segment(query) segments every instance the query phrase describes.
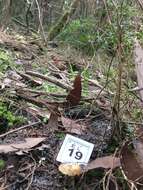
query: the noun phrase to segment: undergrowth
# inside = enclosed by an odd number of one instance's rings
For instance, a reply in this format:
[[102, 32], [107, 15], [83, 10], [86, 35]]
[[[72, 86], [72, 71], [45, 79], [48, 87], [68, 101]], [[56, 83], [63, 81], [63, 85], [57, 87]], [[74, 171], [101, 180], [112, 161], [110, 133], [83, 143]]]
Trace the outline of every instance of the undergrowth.
[[[121, 2], [116, 4], [117, 7], [113, 4], [111, 0], [107, 1], [108, 10], [102, 9], [97, 10], [95, 17], [91, 17], [76, 19], [70, 22], [59, 35], [58, 38], [60, 40], [65, 44], [69, 44], [73, 47], [77, 49], [81, 50], [85, 53], [92, 55], [99, 49], [105, 50], [107, 54], [108, 53], [112, 55], [115, 53], [117, 47], [118, 41], [118, 37], [119, 33], [118, 26], [119, 22], [121, 22], [122, 26], [121, 25], [123, 33], [124, 31], [123, 37], [123, 41], [124, 49], [126, 53], [130, 53], [133, 45], [133, 41], [135, 37], [137, 37], [143, 39], [143, 37], [142, 30], [136, 31], [135, 32], [134, 19], [138, 12], [135, 6], [133, 6], [131, 1], [124, 1], [122, 4]], [[119, 15], [117, 10], [121, 10]], [[98, 11], [100, 11], [100, 19], [99, 16]], [[109, 14], [108, 12], [110, 12], [110, 16]]]
[[0, 50], [0, 72], [4, 72], [8, 69], [7, 68], [12, 66], [13, 62], [12, 58], [11, 57], [8, 52], [1, 49]]
[[4, 73], [9, 69], [17, 69], [21, 68], [21, 64], [15, 62], [13, 56], [13, 52], [11, 51], [5, 50], [7, 49], [1, 49], [0, 47], [0, 73]]
[[[17, 124], [25, 122], [24, 121], [24, 117], [20, 116], [13, 115], [15, 114], [11, 111], [9, 111], [8, 106], [4, 103], [0, 102], [0, 118], [2, 118], [2, 120], [5, 120], [5, 124], [9, 127], [10, 127]], [[2, 126], [3, 125], [1, 125], [0, 130]]]

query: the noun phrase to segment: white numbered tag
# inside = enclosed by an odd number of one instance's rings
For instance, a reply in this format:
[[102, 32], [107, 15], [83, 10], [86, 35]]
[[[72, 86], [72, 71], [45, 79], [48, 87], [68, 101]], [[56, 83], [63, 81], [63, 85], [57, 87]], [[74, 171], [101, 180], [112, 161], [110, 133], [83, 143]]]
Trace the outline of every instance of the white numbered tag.
[[65, 138], [61, 148], [59, 152], [57, 157], [57, 161], [64, 163], [76, 163], [87, 164], [88, 162], [94, 147], [94, 145], [93, 144], [78, 138], [67, 134]]

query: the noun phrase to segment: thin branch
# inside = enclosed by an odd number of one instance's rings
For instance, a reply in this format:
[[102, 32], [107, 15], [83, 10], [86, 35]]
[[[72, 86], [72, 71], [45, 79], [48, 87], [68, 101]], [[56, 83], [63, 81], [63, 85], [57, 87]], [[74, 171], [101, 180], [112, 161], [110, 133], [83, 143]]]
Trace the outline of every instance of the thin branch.
[[39, 22], [42, 34], [44, 42], [46, 43], [47, 42], [44, 31], [41, 19], [41, 13], [39, 4], [37, 0], [35, 0], [35, 1], [37, 5], [38, 10]]
[[42, 79], [50, 82], [53, 83], [58, 86], [64, 89], [68, 90], [72, 90], [72, 87], [68, 85], [63, 83], [57, 79], [56, 78], [52, 78], [47, 76], [45, 76], [36, 72], [28, 71], [25, 73], [28, 74]]
[[136, 0], [140, 6], [143, 11], [143, 1], [141, 0]]
[[26, 129], [26, 128], [34, 126], [42, 123], [41, 121], [39, 121], [26, 125], [23, 126], [9, 131], [5, 133], [0, 135], [0, 138], [4, 137], [12, 133], [14, 133], [21, 130]]
[[35, 94], [41, 96], [43, 95], [48, 96], [52, 96], [58, 98], [66, 98], [67, 95], [66, 94], [62, 94], [50, 93], [42, 91], [35, 90], [26, 88], [21, 88], [23, 89], [19, 89], [16, 91], [23, 92], [27, 92]]

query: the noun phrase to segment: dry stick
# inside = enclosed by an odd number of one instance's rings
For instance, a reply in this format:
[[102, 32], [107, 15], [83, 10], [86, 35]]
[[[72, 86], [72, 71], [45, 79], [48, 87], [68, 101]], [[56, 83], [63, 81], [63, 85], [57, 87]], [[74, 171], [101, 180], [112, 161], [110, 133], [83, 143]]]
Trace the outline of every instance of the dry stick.
[[[20, 93], [25, 92], [29, 92], [34, 94], [34, 93], [39, 96], [45, 95], [46, 96], [52, 96], [56, 98], [65, 98], [68, 96], [65, 94], [61, 94], [49, 93], [41, 91], [38, 91], [30, 89], [25, 88], [23, 89], [17, 89], [17, 95], [25, 99], [30, 102], [35, 104], [39, 106], [44, 105], [49, 103], [49, 104], [53, 102], [44, 102], [44, 99], [43, 102], [41, 102], [42, 100], [39, 102], [38, 100], [34, 99], [33, 100], [33, 96], [31, 97], [26, 96], [22, 96], [22, 94]], [[96, 98], [93, 97], [86, 97], [82, 96], [81, 98], [81, 102], [82, 101], [90, 102]], [[62, 104], [62, 102], [54, 102], [57, 103]]]
[[[29, 34], [30, 29], [29, 31], [30, 26], [29, 28], [30, 25], [29, 20], [29, 16], [30, 12], [33, 2], [30, 2], [29, 0], [25, 0], [27, 1], [27, 6], [28, 4], [25, 17], [27, 31]], [[33, 1], [34, 1], [35, 0], [33, 0]]]
[[[101, 89], [99, 93], [97, 95], [95, 100], [97, 100], [97, 99], [102, 92], [103, 90], [104, 92], [104, 90], [107, 86], [109, 82], [109, 73], [114, 59], [115, 55], [113, 55], [110, 62], [108, 66], [107, 74], [105, 84]], [[113, 93], [111, 92], [106, 91], [111, 95], [112, 94], [113, 96]]]
[[[27, 26], [23, 23], [21, 22], [17, 19], [13, 17], [12, 16], [12, 21], [13, 21], [18, 24], [25, 28], [27, 28]], [[37, 31], [32, 28], [29, 28], [29, 30], [37, 34]]]
[[18, 74], [26, 80], [30, 82], [34, 85], [38, 86], [42, 85], [42, 81], [37, 81], [30, 76], [22, 72], [16, 71]]
[[34, 93], [38, 95], [52, 96], [60, 98], [66, 98], [67, 95], [65, 94], [66, 95], [62, 94], [49, 93], [47, 92], [34, 90], [26, 88], [21, 88], [23, 89], [18, 89], [19, 92], [27, 92]]
[[26, 96], [27, 95], [21, 94], [17, 94], [18, 96], [29, 102], [38, 106], [42, 106], [43, 108], [43, 106], [47, 108], [49, 110], [50, 110], [51, 113], [55, 113], [55, 107], [62, 106], [64, 106], [64, 102], [59, 102], [53, 101], [55, 102], [49, 102], [45, 100], [38, 100], [34, 98]]
[[63, 83], [57, 79], [56, 78], [52, 78], [47, 76], [45, 76], [36, 72], [28, 71], [25, 73], [39, 78], [40, 78], [44, 80], [46, 80], [50, 82], [55, 84], [60, 87], [67, 90], [72, 90], [73, 88], [72, 87], [68, 85]]
[[[114, 95], [114, 93], [109, 90], [106, 90], [107, 83], [106, 86], [103, 86], [99, 84], [97, 80], [88, 79], [88, 82], [95, 86], [99, 87], [102, 91], [101, 92], [104, 91], [110, 94], [110, 95]], [[101, 94], [102, 93], [100, 93], [100, 94]]]
[[105, 7], [105, 11], [106, 10], [109, 24], [111, 25], [112, 21], [111, 23], [111, 20], [108, 8], [107, 2], [104, 0], [103, 1]]
[[130, 89], [129, 88], [129, 92], [140, 91], [142, 91], [143, 89], [143, 87], [139, 88], [137, 85], [137, 87]]
[[37, 167], [36, 161], [33, 157], [31, 153], [31, 157], [34, 162], [34, 166], [32, 172], [31, 173], [31, 177], [30, 182], [29, 182], [27, 187], [26, 190], [30, 190], [29, 189], [32, 183], [34, 178], [34, 174], [36, 170], [36, 165]]
[[[93, 103], [92, 103], [93, 105], [94, 101], [96, 102], [98, 98], [104, 90], [108, 84], [109, 82], [109, 72], [113, 62], [114, 56], [115, 55], [113, 55], [109, 64], [107, 73], [106, 80], [105, 84], [101, 89], [94, 99]], [[91, 113], [92, 112], [92, 108], [91, 108], [87, 116], [89, 116]]]
[[137, 1], [143, 11], [143, 4], [142, 0], [137, 0]]
[[31, 103], [41, 107], [45, 107], [52, 110], [53, 109], [55, 104], [57, 105], [61, 105], [62, 106], [64, 102], [59, 102], [53, 101], [55, 102], [50, 102], [44, 99], [38, 99], [28, 96], [26, 95], [28, 94], [23, 94], [17, 93], [17, 97], [18, 96]]
[[1, 135], [0, 134], [0, 138], [4, 137], [12, 133], [14, 133], [21, 130], [26, 129], [26, 128], [34, 126], [42, 123], [41, 121], [39, 121], [29, 124], [23, 126], [9, 131]]
[[42, 26], [41, 13], [40, 7], [38, 1], [39, 0], [35, 0], [36, 6], [37, 4], [38, 12], [39, 22], [42, 34], [43, 39], [45, 43], [47, 42], [46, 37], [44, 31], [43, 24]]
[[[67, 78], [65, 78], [65, 71], [62, 71], [56, 66], [53, 63], [49, 62], [48, 64], [49, 64], [51, 67], [49, 67], [49, 70], [51, 70], [51, 72], [56, 72], [57, 73], [57, 71], [63, 80], [65, 81], [68, 81]], [[52, 67], [52, 68], [51, 68]], [[54, 69], [55, 69], [55, 70]]]

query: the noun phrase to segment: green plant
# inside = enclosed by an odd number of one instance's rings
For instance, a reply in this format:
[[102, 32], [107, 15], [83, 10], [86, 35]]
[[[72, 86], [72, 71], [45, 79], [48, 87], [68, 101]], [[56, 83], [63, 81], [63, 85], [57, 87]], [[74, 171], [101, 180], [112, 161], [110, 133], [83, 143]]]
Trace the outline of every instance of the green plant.
[[[12, 112], [8, 110], [8, 108], [4, 103], [0, 102], [0, 114], [1, 122], [3, 122], [4, 126], [5, 124], [9, 126], [7, 127], [9, 127], [15, 124], [24, 122], [24, 118], [20, 116], [15, 116]], [[1, 128], [3, 126], [0, 126], [0, 130]], [[5, 121], [4, 123], [3, 121], [4, 119]]]
[[94, 50], [92, 44], [95, 38], [94, 31], [95, 33], [95, 23], [93, 19], [89, 18], [85, 19], [78, 19], [73, 21], [68, 25], [67, 25], [63, 31], [59, 36], [59, 39], [65, 42], [66, 43], [68, 43], [74, 47], [82, 50], [88, 53], [92, 52]]
[[46, 82], [44, 83], [43, 84], [43, 88], [46, 92], [53, 93], [61, 92], [61, 88], [57, 87], [56, 85], [50, 84]]
[[[115, 3], [116, 7], [111, 0], [107, 0], [107, 6], [108, 11], [105, 8], [99, 9], [100, 13], [101, 17], [103, 17], [101, 23], [99, 20], [99, 14], [97, 14], [93, 17], [83, 18], [74, 20], [69, 24], [65, 27], [65, 28], [61, 33], [58, 38], [67, 44], [67, 43], [74, 47], [87, 53], [92, 55], [97, 49], [102, 49], [106, 51], [108, 53], [113, 54], [115, 51], [117, 47], [118, 43], [118, 38], [119, 32], [118, 25], [121, 21], [121, 25], [123, 34], [123, 45], [126, 52], [126, 53], [130, 53], [133, 44], [133, 40], [137, 35], [132, 22], [135, 15], [137, 15], [137, 11], [135, 6], [130, 2], [126, 0], [122, 3], [121, 1]], [[138, 32], [138, 36], [143, 36], [140, 30], [140, 35]], [[108, 10], [111, 14], [109, 15]], [[103, 13], [102, 15], [101, 13], [102, 11]], [[110, 23], [109, 21], [110, 18]]]
[[5, 166], [5, 161], [1, 159], [0, 160], [0, 170], [3, 170]]
[[12, 62], [13, 63], [12, 59], [8, 53], [8, 52], [1, 50], [0, 51], [0, 72], [2, 72], [7, 71], [5, 70], [9, 67], [7, 66], [11, 66]]

